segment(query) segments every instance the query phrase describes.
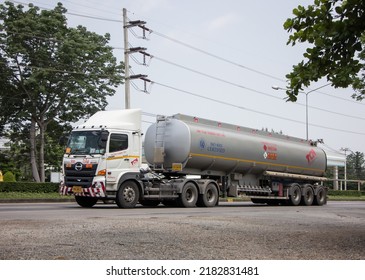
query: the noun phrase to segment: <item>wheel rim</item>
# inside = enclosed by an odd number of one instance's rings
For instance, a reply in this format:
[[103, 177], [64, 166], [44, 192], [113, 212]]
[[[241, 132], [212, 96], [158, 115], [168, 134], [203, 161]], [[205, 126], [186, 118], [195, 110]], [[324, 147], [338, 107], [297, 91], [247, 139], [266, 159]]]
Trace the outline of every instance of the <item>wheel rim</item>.
[[300, 197], [300, 190], [296, 188], [294, 192], [293, 193], [293, 197], [296, 202]]
[[123, 191], [123, 197], [126, 202], [130, 202], [134, 201], [134, 200], [136, 196], [135, 192], [133, 188], [128, 186], [129, 187], [126, 187]]
[[290, 188], [292, 188], [291, 191], [292, 192], [290, 200], [292, 205], [296, 206], [299, 205], [299, 204], [301, 200], [301, 190], [299, 186], [295, 185], [294, 185]]
[[186, 190], [186, 192], [185, 197], [187, 202], [191, 202], [194, 201], [195, 197], [194, 191], [190, 188]]
[[307, 190], [305, 194], [306, 200], [308, 201], [312, 200], [312, 194], [310, 190]]
[[211, 202], [215, 200], [215, 195], [214, 193], [210, 188], [207, 192], [206, 197], [208, 202]]

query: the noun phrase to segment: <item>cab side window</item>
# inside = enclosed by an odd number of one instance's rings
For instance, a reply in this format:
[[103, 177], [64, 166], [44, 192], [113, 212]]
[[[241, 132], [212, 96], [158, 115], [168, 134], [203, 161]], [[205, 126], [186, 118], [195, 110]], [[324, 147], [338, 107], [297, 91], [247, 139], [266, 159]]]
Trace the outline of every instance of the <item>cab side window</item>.
[[110, 140], [109, 151], [110, 152], [115, 152], [124, 150], [128, 148], [128, 135], [122, 134], [111, 134]]

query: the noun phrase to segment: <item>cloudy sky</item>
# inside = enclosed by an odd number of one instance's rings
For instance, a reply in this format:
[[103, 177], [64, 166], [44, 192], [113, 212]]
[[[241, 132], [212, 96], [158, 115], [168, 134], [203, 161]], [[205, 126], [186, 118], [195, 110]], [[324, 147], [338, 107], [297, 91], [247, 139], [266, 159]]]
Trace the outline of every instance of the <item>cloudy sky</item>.
[[[292, 9], [299, 5], [307, 6], [313, 2], [308, 0], [281, 0], [273, 1], [255, 0], [227, 0], [223, 1], [207, 0], [103, 0], [67, 0], [61, 1], [68, 10], [68, 26], [84, 25], [89, 30], [100, 34], [111, 33], [110, 45], [115, 47], [115, 55], [120, 60], [124, 60], [122, 8], [128, 9], [128, 20], [143, 20], [152, 33], [146, 33], [147, 40], [141, 39], [142, 32], [141, 28], [132, 28], [129, 33], [129, 42], [132, 47], [145, 47], [154, 58], [146, 60], [147, 66], [139, 65], [144, 59], [140, 54], [135, 54], [129, 62], [133, 73], [146, 75], [155, 83], [147, 84], [148, 93], [143, 92], [144, 85], [141, 80], [135, 80], [131, 88], [131, 108], [141, 108], [145, 114], [143, 118], [145, 128], [154, 120], [153, 115], [158, 114], [170, 115], [180, 113], [196, 116], [258, 129], [266, 128], [281, 131], [285, 134], [302, 138], [306, 138], [305, 113], [305, 94], [300, 95], [297, 103], [286, 103], [284, 91], [274, 91], [271, 86], [286, 87], [285, 75], [290, 72], [292, 66], [302, 60], [302, 54], [307, 45], [286, 46], [289, 34], [283, 29], [283, 22], [292, 15]], [[352, 89], [337, 89], [327, 86], [309, 94], [309, 139], [324, 139], [326, 150], [338, 150], [345, 147], [355, 151], [365, 152], [365, 102], [358, 102], [351, 99]], [[124, 86], [121, 86], [114, 97], [109, 98], [108, 110], [124, 109]], [[25, 4], [31, 2], [40, 7], [50, 9], [59, 1], [47, 0], [35, 1], [12, 1]], [[325, 79], [304, 90], [307, 92], [327, 84]]]

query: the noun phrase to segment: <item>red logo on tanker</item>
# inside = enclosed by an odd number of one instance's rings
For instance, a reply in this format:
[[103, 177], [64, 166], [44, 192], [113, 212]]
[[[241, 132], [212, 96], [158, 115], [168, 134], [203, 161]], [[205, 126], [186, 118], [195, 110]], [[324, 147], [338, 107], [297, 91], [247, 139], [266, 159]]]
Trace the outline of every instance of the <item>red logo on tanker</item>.
[[277, 146], [275, 144], [267, 143], [263, 143], [264, 154], [263, 155], [265, 159], [272, 160], [277, 160]]
[[316, 158], [317, 156], [316, 152], [312, 149], [311, 150], [306, 156], [306, 158], [308, 162], [308, 164], [312, 164]]

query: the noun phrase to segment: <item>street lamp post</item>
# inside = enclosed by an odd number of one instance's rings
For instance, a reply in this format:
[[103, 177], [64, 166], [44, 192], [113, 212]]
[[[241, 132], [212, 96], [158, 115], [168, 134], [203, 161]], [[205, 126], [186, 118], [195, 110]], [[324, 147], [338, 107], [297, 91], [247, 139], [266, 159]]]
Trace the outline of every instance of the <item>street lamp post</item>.
[[308, 142], [309, 137], [308, 132], [309, 129], [308, 124], [308, 94], [312, 91], [305, 93], [306, 97], [306, 105], [305, 103], [306, 109], [306, 139]]
[[[306, 106], [306, 139], [308, 142], [309, 138], [309, 130], [308, 113], [308, 97], [309, 93], [316, 91], [331, 84], [332, 83], [328, 83], [324, 85], [314, 89], [307, 92], [300, 91], [300, 93], [304, 93], [306, 97], [305, 108]], [[277, 90], [284, 90], [286, 91], [287, 89], [279, 87], [280, 86], [272, 86], [272, 89]]]
[[353, 152], [348, 148], [341, 148], [340, 150], [345, 152], [345, 159], [344, 174], [344, 189], [347, 190], [347, 153], [348, 151]]

